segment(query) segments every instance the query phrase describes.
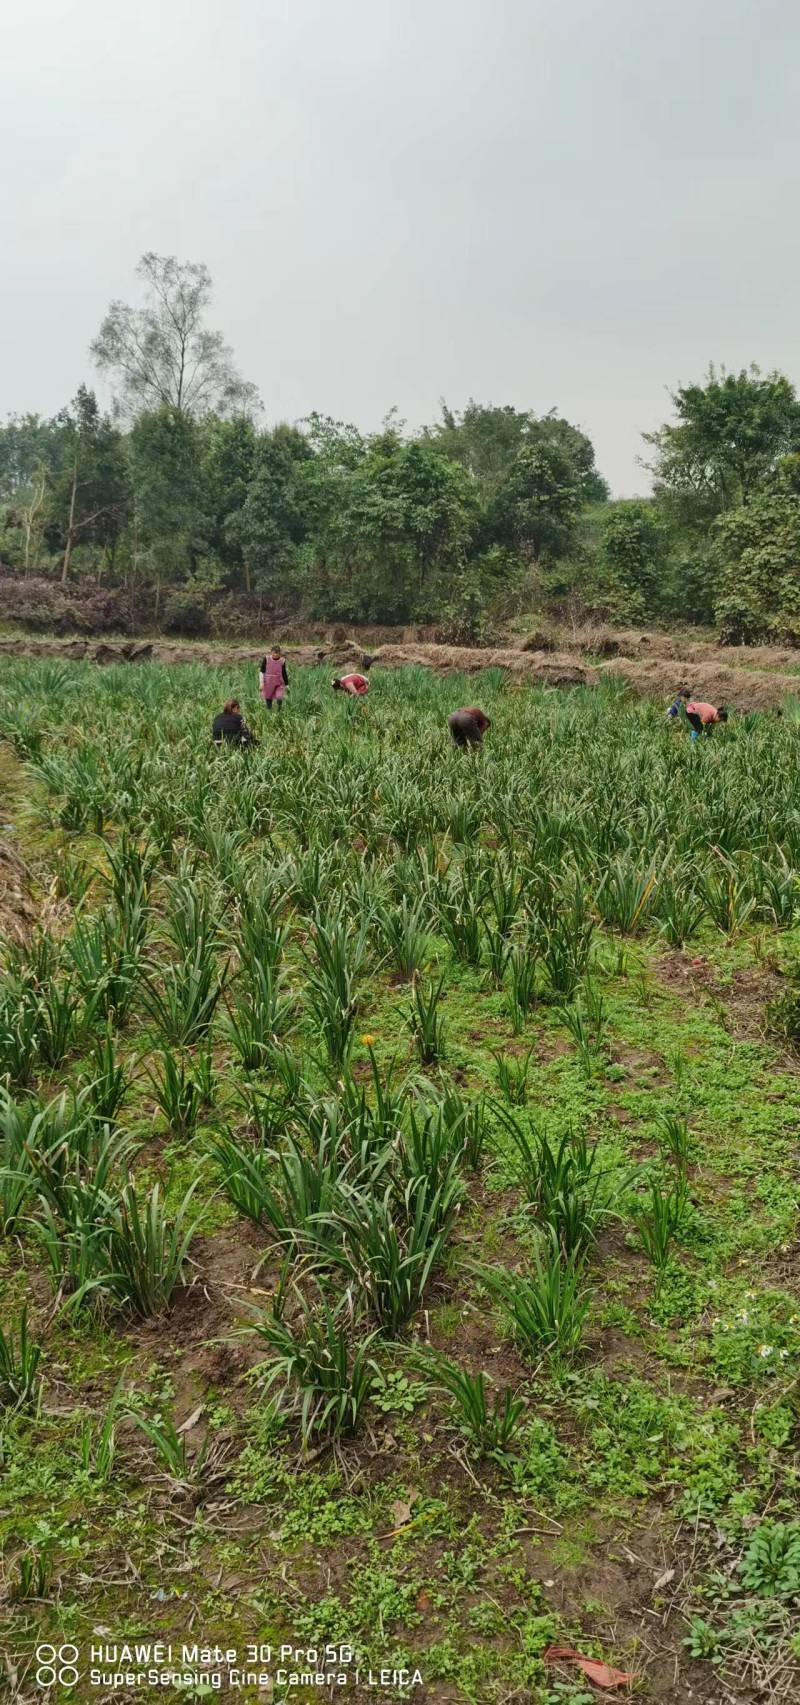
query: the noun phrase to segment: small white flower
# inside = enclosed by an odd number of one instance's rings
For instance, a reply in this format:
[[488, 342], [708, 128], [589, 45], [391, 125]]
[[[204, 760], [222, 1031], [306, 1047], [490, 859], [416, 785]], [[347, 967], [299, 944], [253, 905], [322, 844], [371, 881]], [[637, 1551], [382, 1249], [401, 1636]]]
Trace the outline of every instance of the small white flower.
[[761, 1344], [758, 1349], [758, 1354], [761, 1358], [765, 1359], [774, 1354], [774, 1347], [767, 1344]]

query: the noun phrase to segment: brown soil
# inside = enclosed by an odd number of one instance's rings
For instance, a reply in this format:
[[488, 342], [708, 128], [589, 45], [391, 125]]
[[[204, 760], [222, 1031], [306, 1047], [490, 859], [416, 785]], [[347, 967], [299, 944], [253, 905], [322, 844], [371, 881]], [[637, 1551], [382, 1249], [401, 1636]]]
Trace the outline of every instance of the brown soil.
[[[709, 997], [724, 1004], [726, 1027], [737, 1040], [763, 1041], [767, 1030], [766, 1007], [785, 985], [784, 979], [764, 961], [740, 970], [731, 984], [720, 980], [714, 962], [696, 953], [675, 949], [661, 956], [656, 965], [660, 983], [683, 998], [698, 1003]], [[782, 1066], [791, 1069], [795, 1062], [788, 1055]]]

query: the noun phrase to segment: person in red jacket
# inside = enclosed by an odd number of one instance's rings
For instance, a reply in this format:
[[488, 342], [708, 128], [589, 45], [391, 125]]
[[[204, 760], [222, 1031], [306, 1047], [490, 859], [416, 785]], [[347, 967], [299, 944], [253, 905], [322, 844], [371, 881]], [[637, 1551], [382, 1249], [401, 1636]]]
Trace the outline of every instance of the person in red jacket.
[[686, 716], [692, 727], [694, 739], [702, 732], [710, 734], [712, 728], [715, 723], [722, 723], [728, 720], [728, 710], [723, 706], [718, 708], [706, 702], [690, 699], [686, 704]]
[[334, 690], [343, 691], [350, 696], [357, 697], [367, 695], [369, 688], [369, 683], [365, 676], [357, 672], [352, 672], [342, 677], [333, 678], [332, 685]]

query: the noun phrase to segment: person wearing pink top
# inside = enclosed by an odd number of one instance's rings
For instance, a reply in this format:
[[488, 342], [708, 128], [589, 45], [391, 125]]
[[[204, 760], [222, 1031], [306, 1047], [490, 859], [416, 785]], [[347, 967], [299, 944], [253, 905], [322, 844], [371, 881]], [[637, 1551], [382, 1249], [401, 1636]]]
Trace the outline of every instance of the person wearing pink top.
[[279, 711], [282, 707], [282, 702], [288, 687], [288, 675], [285, 662], [279, 646], [273, 646], [269, 655], [262, 660], [259, 675], [259, 685], [261, 696], [270, 711], [275, 704]]
[[692, 726], [693, 733], [691, 737], [695, 738], [702, 732], [710, 733], [713, 725], [727, 721], [728, 713], [725, 706], [718, 708], [706, 702], [690, 699], [686, 705], [686, 716]]
[[342, 690], [350, 696], [357, 697], [367, 694], [370, 686], [365, 676], [356, 671], [342, 677], [333, 678], [332, 685], [335, 691]]

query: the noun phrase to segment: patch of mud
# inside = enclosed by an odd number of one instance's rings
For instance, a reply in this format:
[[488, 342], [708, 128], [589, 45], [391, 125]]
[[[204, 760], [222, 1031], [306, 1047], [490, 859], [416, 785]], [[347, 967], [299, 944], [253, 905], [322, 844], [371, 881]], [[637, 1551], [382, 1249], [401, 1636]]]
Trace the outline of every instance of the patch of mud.
[[715, 963], [698, 954], [676, 949], [662, 955], [654, 964], [660, 981], [670, 991], [694, 1002], [706, 995], [724, 1007], [727, 1029], [736, 1040], [763, 1042], [770, 1039], [766, 1018], [766, 1007], [785, 986], [785, 980], [769, 964], [763, 963], [739, 969], [731, 983], [720, 981]]

